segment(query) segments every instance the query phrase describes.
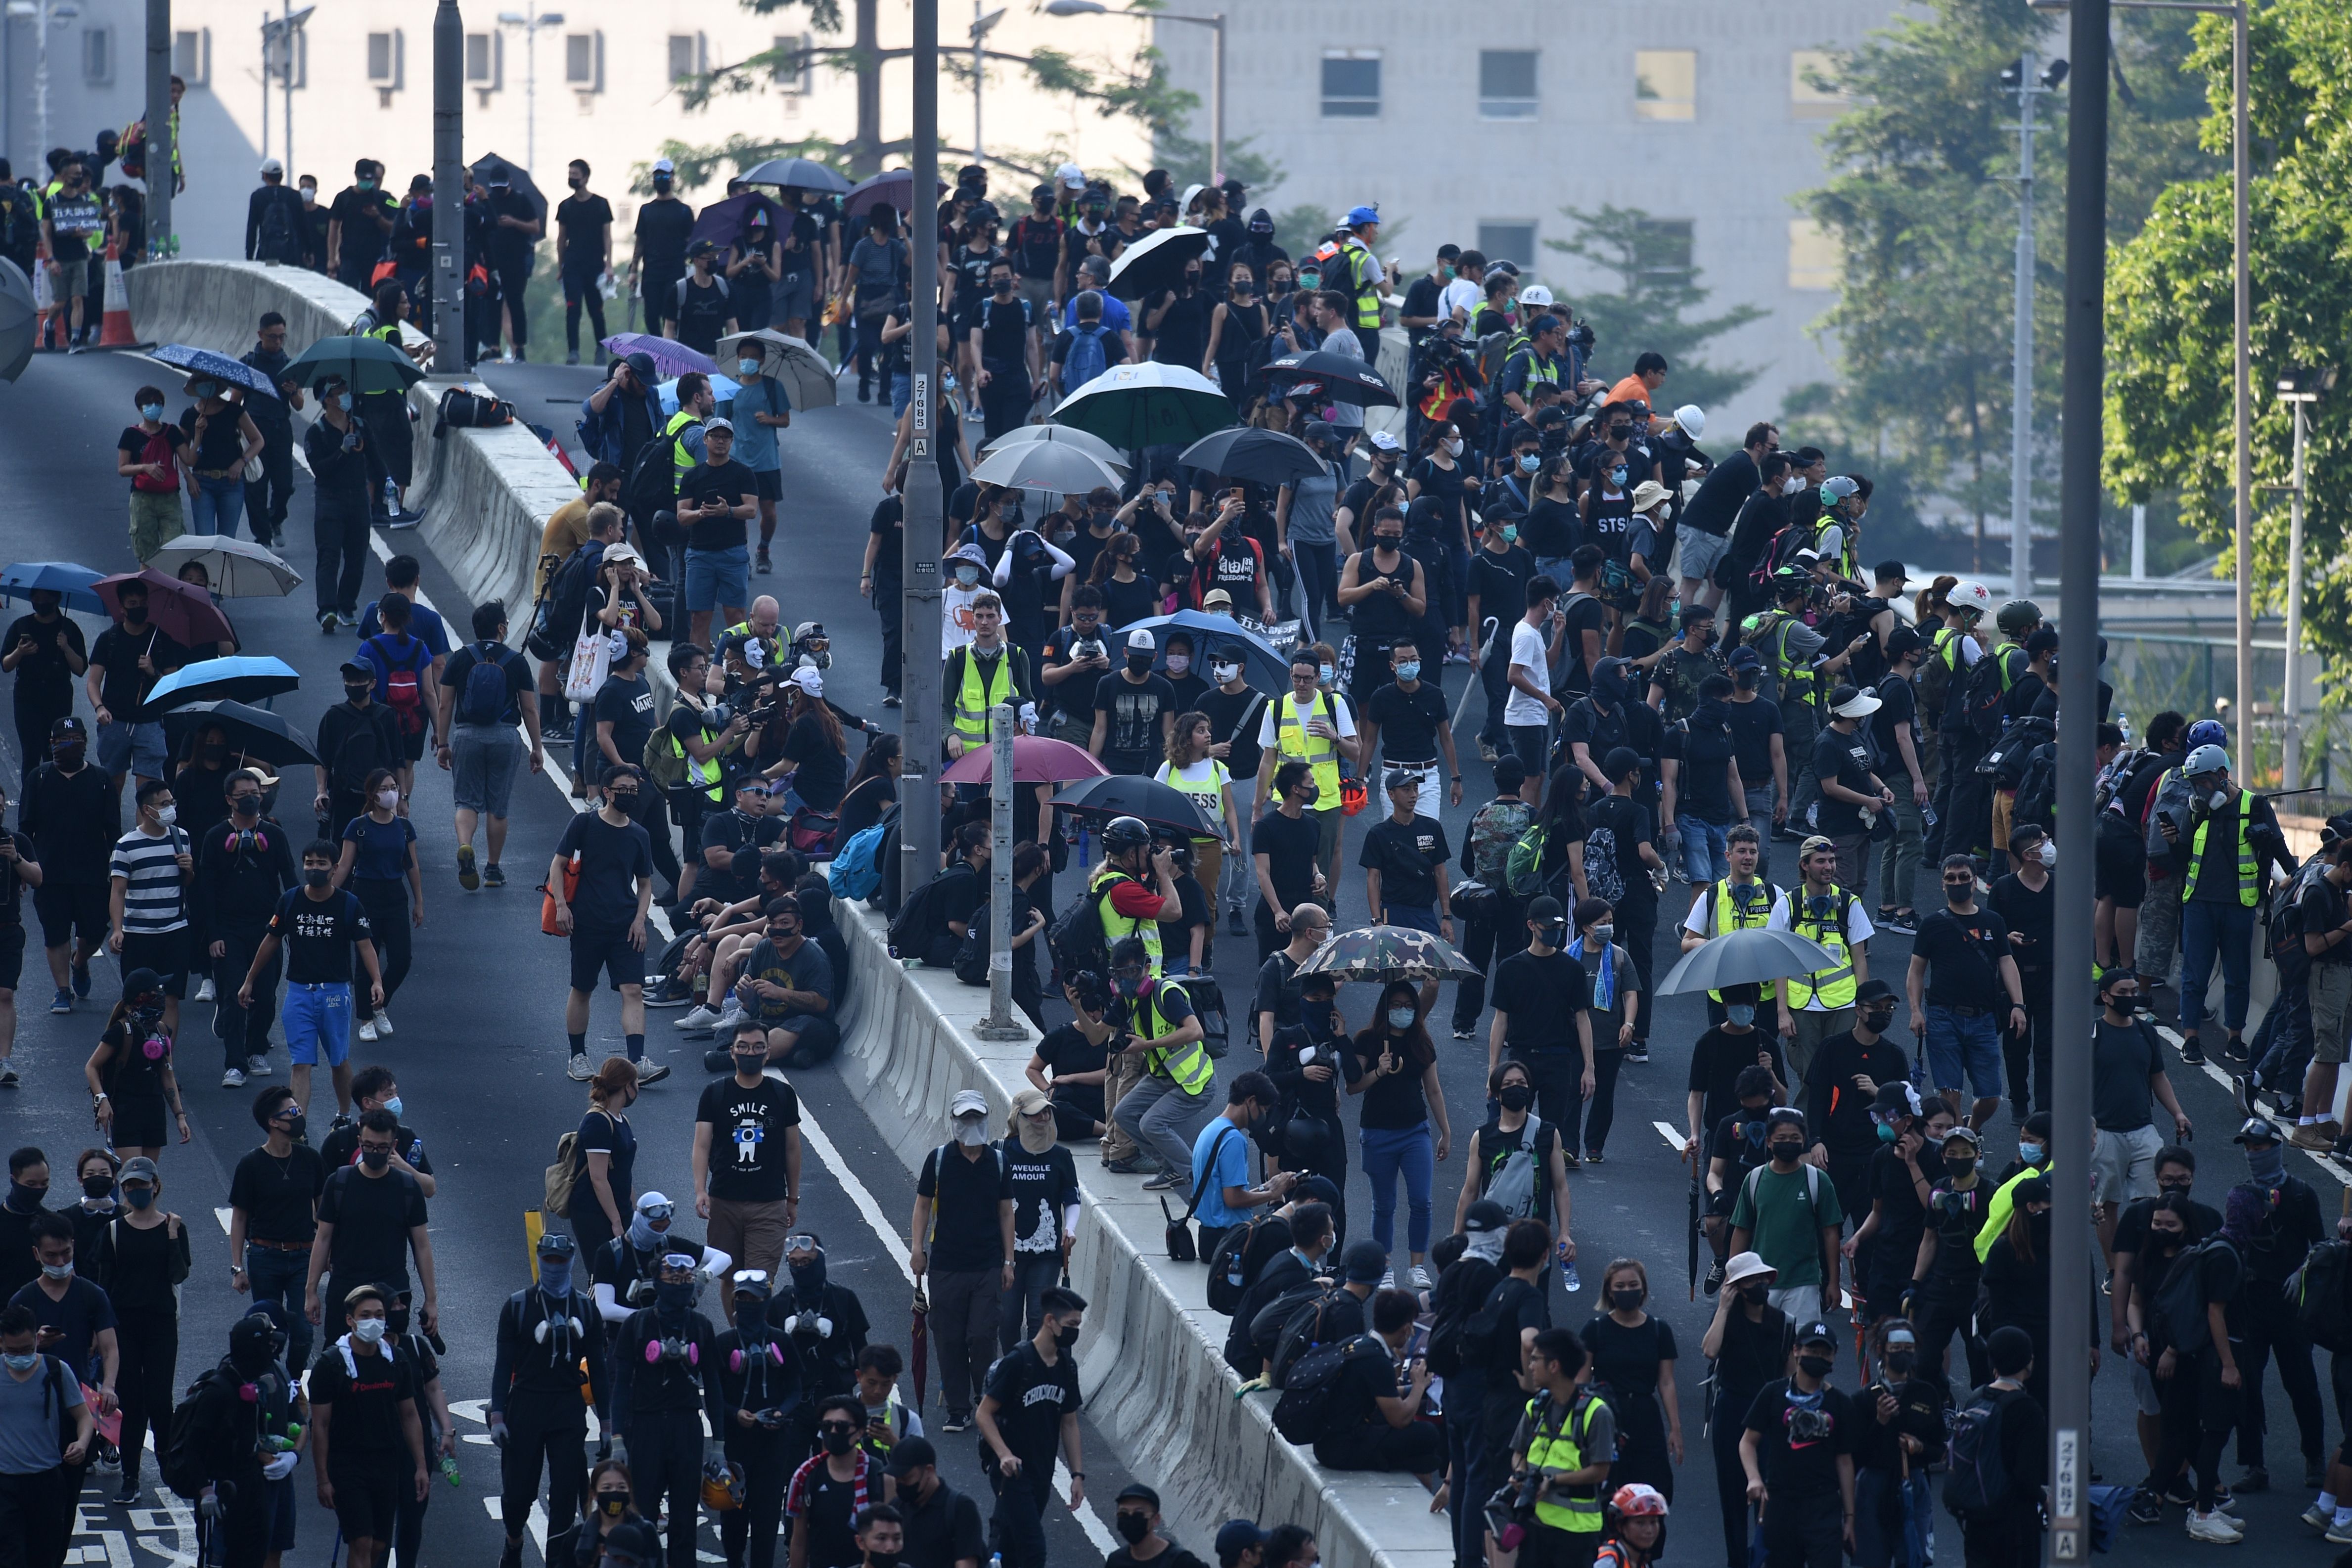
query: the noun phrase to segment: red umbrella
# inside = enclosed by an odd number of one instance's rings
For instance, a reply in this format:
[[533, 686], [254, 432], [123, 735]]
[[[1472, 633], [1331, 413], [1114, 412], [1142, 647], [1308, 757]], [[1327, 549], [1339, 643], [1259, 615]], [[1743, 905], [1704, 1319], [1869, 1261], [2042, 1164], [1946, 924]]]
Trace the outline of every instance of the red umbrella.
[[151, 623], [184, 646], [235, 640], [235, 632], [205, 588], [179, 580], [149, 568], [135, 573], [123, 573], [100, 579], [92, 587], [109, 613], [119, 622], [122, 615], [118, 594], [122, 584], [138, 582], [148, 590], [148, 614]]
[[[1108, 775], [1109, 770], [1085, 747], [1046, 737], [1015, 736], [1013, 741], [1014, 781], [1021, 783], [1058, 783]], [[940, 775], [942, 781], [963, 784], [989, 783], [992, 774], [992, 748], [984, 744], [968, 747], [963, 756]]]

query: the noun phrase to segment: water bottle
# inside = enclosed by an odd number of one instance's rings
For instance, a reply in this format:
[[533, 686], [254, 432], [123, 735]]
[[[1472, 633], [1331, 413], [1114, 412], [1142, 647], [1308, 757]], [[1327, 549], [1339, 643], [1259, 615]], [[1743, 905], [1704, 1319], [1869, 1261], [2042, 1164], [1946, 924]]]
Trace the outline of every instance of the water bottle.
[[1922, 808], [1923, 820], [1926, 826], [1929, 828], [1935, 827], [1937, 823], [1937, 816], [1932, 805]]
[[462, 1485], [457, 1459], [453, 1456], [443, 1458], [440, 1463], [440, 1471], [445, 1479], [454, 1487]]
[[1580, 1281], [1575, 1259], [1563, 1255], [1558, 1260], [1563, 1291], [1573, 1295], [1580, 1291]]

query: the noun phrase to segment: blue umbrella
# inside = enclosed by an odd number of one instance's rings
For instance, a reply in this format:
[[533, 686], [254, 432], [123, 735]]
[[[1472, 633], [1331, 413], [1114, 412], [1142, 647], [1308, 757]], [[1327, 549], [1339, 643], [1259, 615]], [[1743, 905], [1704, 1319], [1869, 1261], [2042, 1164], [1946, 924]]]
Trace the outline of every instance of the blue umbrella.
[[176, 343], [162, 345], [150, 357], [163, 363], [184, 370], [192, 375], [201, 375], [276, 398], [282, 396], [270, 375], [246, 365], [233, 358], [215, 351]]
[[[708, 378], [716, 403], [729, 403], [740, 390], [740, 383], [733, 379], [716, 372], [709, 372]], [[666, 416], [678, 413], [677, 393], [677, 377], [657, 382], [656, 389], [658, 402]]]
[[1205, 674], [1211, 650], [1228, 642], [1244, 649], [1244, 677], [1262, 690], [1274, 694], [1289, 690], [1289, 659], [1264, 637], [1229, 617], [1185, 608], [1169, 615], [1141, 619], [1116, 628], [1119, 638], [1138, 628], [1154, 632], [1157, 648], [1155, 666], [1164, 666], [1168, 629], [1181, 629], [1192, 634], [1194, 643], [1193, 670]]
[[59, 561], [27, 561], [10, 565], [0, 570], [0, 598], [27, 598], [33, 591], [58, 591], [66, 607], [99, 614], [109, 613], [91, 586], [105, 574], [75, 563]]
[[237, 656], [202, 660], [186, 665], [157, 682], [141, 713], [142, 720], [153, 719], [164, 712], [194, 702], [226, 699], [247, 703], [299, 688], [299, 674], [280, 659], [268, 656]]

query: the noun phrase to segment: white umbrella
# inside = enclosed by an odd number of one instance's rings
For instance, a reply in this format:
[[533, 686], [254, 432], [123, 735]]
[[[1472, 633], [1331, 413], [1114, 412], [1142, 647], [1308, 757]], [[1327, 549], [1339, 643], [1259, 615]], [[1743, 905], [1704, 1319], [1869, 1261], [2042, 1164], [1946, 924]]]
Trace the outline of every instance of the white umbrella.
[[1131, 302], [1155, 291], [1179, 287], [1187, 265], [1203, 257], [1212, 238], [1204, 229], [1181, 225], [1156, 231], [1127, 248], [1113, 267], [1106, 284], [1110, 294]]
[[1186, 445], [1214, 431], [1235, 423], [1232, 406], [1223, 389], [1189, 367], [1149, 361], [1112, 366], [1061, 402], [1053, 413], [1053, 423], [1091, 434], [1117, 447], [1131, 450], [1159, 444]]
[[796, 411], [835, 405], [837, 401], [836, 369], [809, 343], [770, 328], [722, 337], [717, 346], [721, 362], [731, 361], [750, 347], [762, 357], [765, 373], [781, 382]]
[[1128, 455], [1095, 435], [1071, 426], [1049, 424], [1023, 424], [987, 443], [980, 450], [985, 455], [1034, 442], [1066, 445], [1097, 458], [1125, 475], [1129, 468]]
[[174, 577], [190, 561], [200, 563], [207, 573], [211, 591], [217, 597], [284, 597], [305, 580], [288, 561], [262, 545], [229, 536], [184, 534], [162, 547], [147, 563], [155, 570]]
[[1009, 446], [985, 456], [971, 472], [973, 481], [1060, 495], [1083, 494], [1102, 486], [1117, 489], [1122, 482], [1122, 474], [1100, 459], [1067, 443], [1031, 442]]

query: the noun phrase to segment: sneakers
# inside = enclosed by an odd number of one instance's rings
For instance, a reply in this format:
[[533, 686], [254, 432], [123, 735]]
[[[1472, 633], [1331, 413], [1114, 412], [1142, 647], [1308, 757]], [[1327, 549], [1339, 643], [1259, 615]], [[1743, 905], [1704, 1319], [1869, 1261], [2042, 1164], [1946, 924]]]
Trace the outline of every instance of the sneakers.
[[245, 1070], [248, 1077], [267, 1077], [272, 1074], [273, 1069], [266, 1055], [257, 1054], [247, 1057]]
[[696, 1008], [673, 1021], [673, 1027], [690, 1033], [707, 1033], [714, 1029], [720, 1016], [718, 1011], [706, 1004]]
[[209, 1002], [216, 999], [215, 983], [209, 977], [201, 981], [197, 993], [194, 1000], [197, 1002]]
[[1624, 1060], [1627, 1063], [1644, 1064], [1651, 1060], [1646, 1040], [1636, 1040], [1626, 1048]]
[[119, 1490], [110, 1500], [117, 1506], [129, 1507], [138, 1505], [143, 1495], [143, 1490], [135, 1479], [126, 1479]]
[[2332, 1543], [2342, 1545], [2352, 1545], [2352, 1522], [2339, 1523], [2332, 1522], [2324, 1533], [2323, 1539]]
[[[577, 350], [567, 352], [564, 363], [568, 366], [576, 366], [581, 362]], [[520, 1546], [510, 1550], [514, 1561], [519, 1563], [520, 1557]]]
[[887, 709], [896, 709], [901, 707], [901, 698], [898, 693], [887, 693], [882, 701], [882, 706]]
[[1725, 1261], [1718, 1260], [1711, 1265], [1704, 1281], [1704, 1292], [1710, 1297], [1717, 1296], [1725, 1281], [1727, 1270]]
[[50, 1010], [54, 1014], [71, 1014], [74, 997], [68, 988], [58, 988], [55, 992]]
[[5, 1060], [0, 1060], [0, 1087], [17, 1087], [21, 1082], [18, 1073]]
[[770, 575], [773, 570], [770, 550], [762, 546], [757, 551], [754, 561], [754, 572], [760, 575]]
[[480, 884], [480, 877], [477, 869], [475, 850], [471, 843], [458, 845], [457, 852], [457, 878], [462, 887], [468, 891], [477, 891]]
[[[2201, 1514], [2191, 1511], [2188, 1517], [2187, 1532], [2191, 1540], [2220, 1544], [2236, 1544], [2243, 1539], [2243, 1526], [2218, 1510], [2210, 1513]], [[2347, 1534], [2347, 1541], [2352, 1541], [2352, 1534]]]
[[740, 1007], [734, 1006], [730, 997], [727, 1009], [721, 1013], [712, 1027], [714, 1032], [722, 1038], [731, 1039], [733, 1030], [744, 1021], [746, 1015]]
[[373, 1043], [378, 1040], [380, 1034], [377, 1019], [373, 1017], [362, 1021], [356, 1031], [356, 1038], [362, 1041]]
[[691, 988], [681, 986], [676, 979], [666, 979], [658, 992], [648, 992], [644, 998], [645, 1005], [649, 1008], [663, 1009], [683, 1007], [693, 1001]]
[[1235, 936], [1247, 936], [1250, 933], [1242, 910], [1239, 906], [1234, 906], [1228, 910], [1228, 933]]
[[1475, 1039], [1475, 1030], [1457, 1026], [1452, 1031], [1452, 1038], [1456, 1040], [1466, 1041]]
[[941, 1430], [946, 1433], [960, 1433], [969, 1430], [973, 1423], [971, 1414], [967, 1411], [950, 1411], [941, 1424]]
[[2189, 1035], [2184, 1037], [2180, 1050], [2181, 1059], [2184, 1063], [2190, 1066], [2203, 1066], [2207, 1060], [2202, 1052], [2197, 1036]]
[[2259, 1466], [2250, 1468], [2231, 1490], [2236, 1494], [2250, 1494], [2264, 1492], [2269, 1490], [2270, 1482], [2266, 1469]]
[[85, 999], [90, 996], [92, 988], [92, 978], [89, 962], [84, 960], [73, 964], [71, 970], [72, 988], [76, 998]]
[[587, 1082], [594, 1077], [594, 1069], [585, 1053], [571, 1054], [566, 1071], [568, 1078], [576, 1082]]
[[395, 1031], [387, 1011], [380, 1010], [373, 1016], [378, 1039], [388, 1039], [394, 1036]]
[[482, 875], [484, 885], [490, 888], [503, 888], [507, 883], [501, 866], [497, 862], [489, 862], [484, 867]]
[[671, 1070], [667, 1064], [655, 1063], [648, 1065], [641, 1060], [638, 1064], [640, 1068], [638, 1081], [640, 1086], [649, 1085], [659, 1082], [670, 1075]]
[[339, 630], [339, 619], [333, 611], [321, 611], [317, 613], [316, 619], [320, 632], [325, 634], [333, 634]]
[[225, 1089], [240, 1089], [247, 1083], [247, 1073], [240, 1069], [232, 1067], [225, 1071], [221, 1082], [221, 1086]]
[[1477, 750], [1481, 761], [1490, 764], [1499, 759], [1497, 751], [1491, 742], [1480, 737], [1476, 742]]
[[1178, 1186], [1182, 1177], [1173, 1171], [1162, 1170], [1143, 1182], [1143, 1191], [1159, 1191], [1172, 1190]]
[[2300, 1514], [2301, 1521], [2314, 1529], [2324, 1531], [2331, 1526], [2333, 1521], [2333, 1511], [2315, 1501]]
[[1139, 1154], [1117, 1160], [1105, 1162], [1105, 1169], [1111, 1174], [1132, 1175], [1156, 1170], [1156, 1162], [1150, 1162]]
[[[2163, 1500], [2155, 1493], [2143, 1488], [2136, 1490], [2127, 1509], [2127, 1516], [2131, 1522], [2137, 1524], [2154, 1524], [2159, 1522], [2162, 1516]], [[2317, 1523], [2322, 1529], [2332, 1518], [2332, 1514], [2325, 1517]]]
[[1916, 934], [1917, 930], [1917, 916], [1915, 911], [1898, 911], [1878, 918], [1875, 923], [1879, 928], [1903, 934]]
[[2222, 1051], [2225, 1059], [2233, 1062], [2245, 1063], [2251, 1060], [2250, 1051], [2246, 1042], [2241, 1035], [2230, 1034], [2225, 1040]]
[[1426, 1291], [1433, 1288], [1433, 1281], [1426, 1268], [1419, 1263], [1409, 1266], [1406, 1276], [1410, 1288], [1418, 1291]]

